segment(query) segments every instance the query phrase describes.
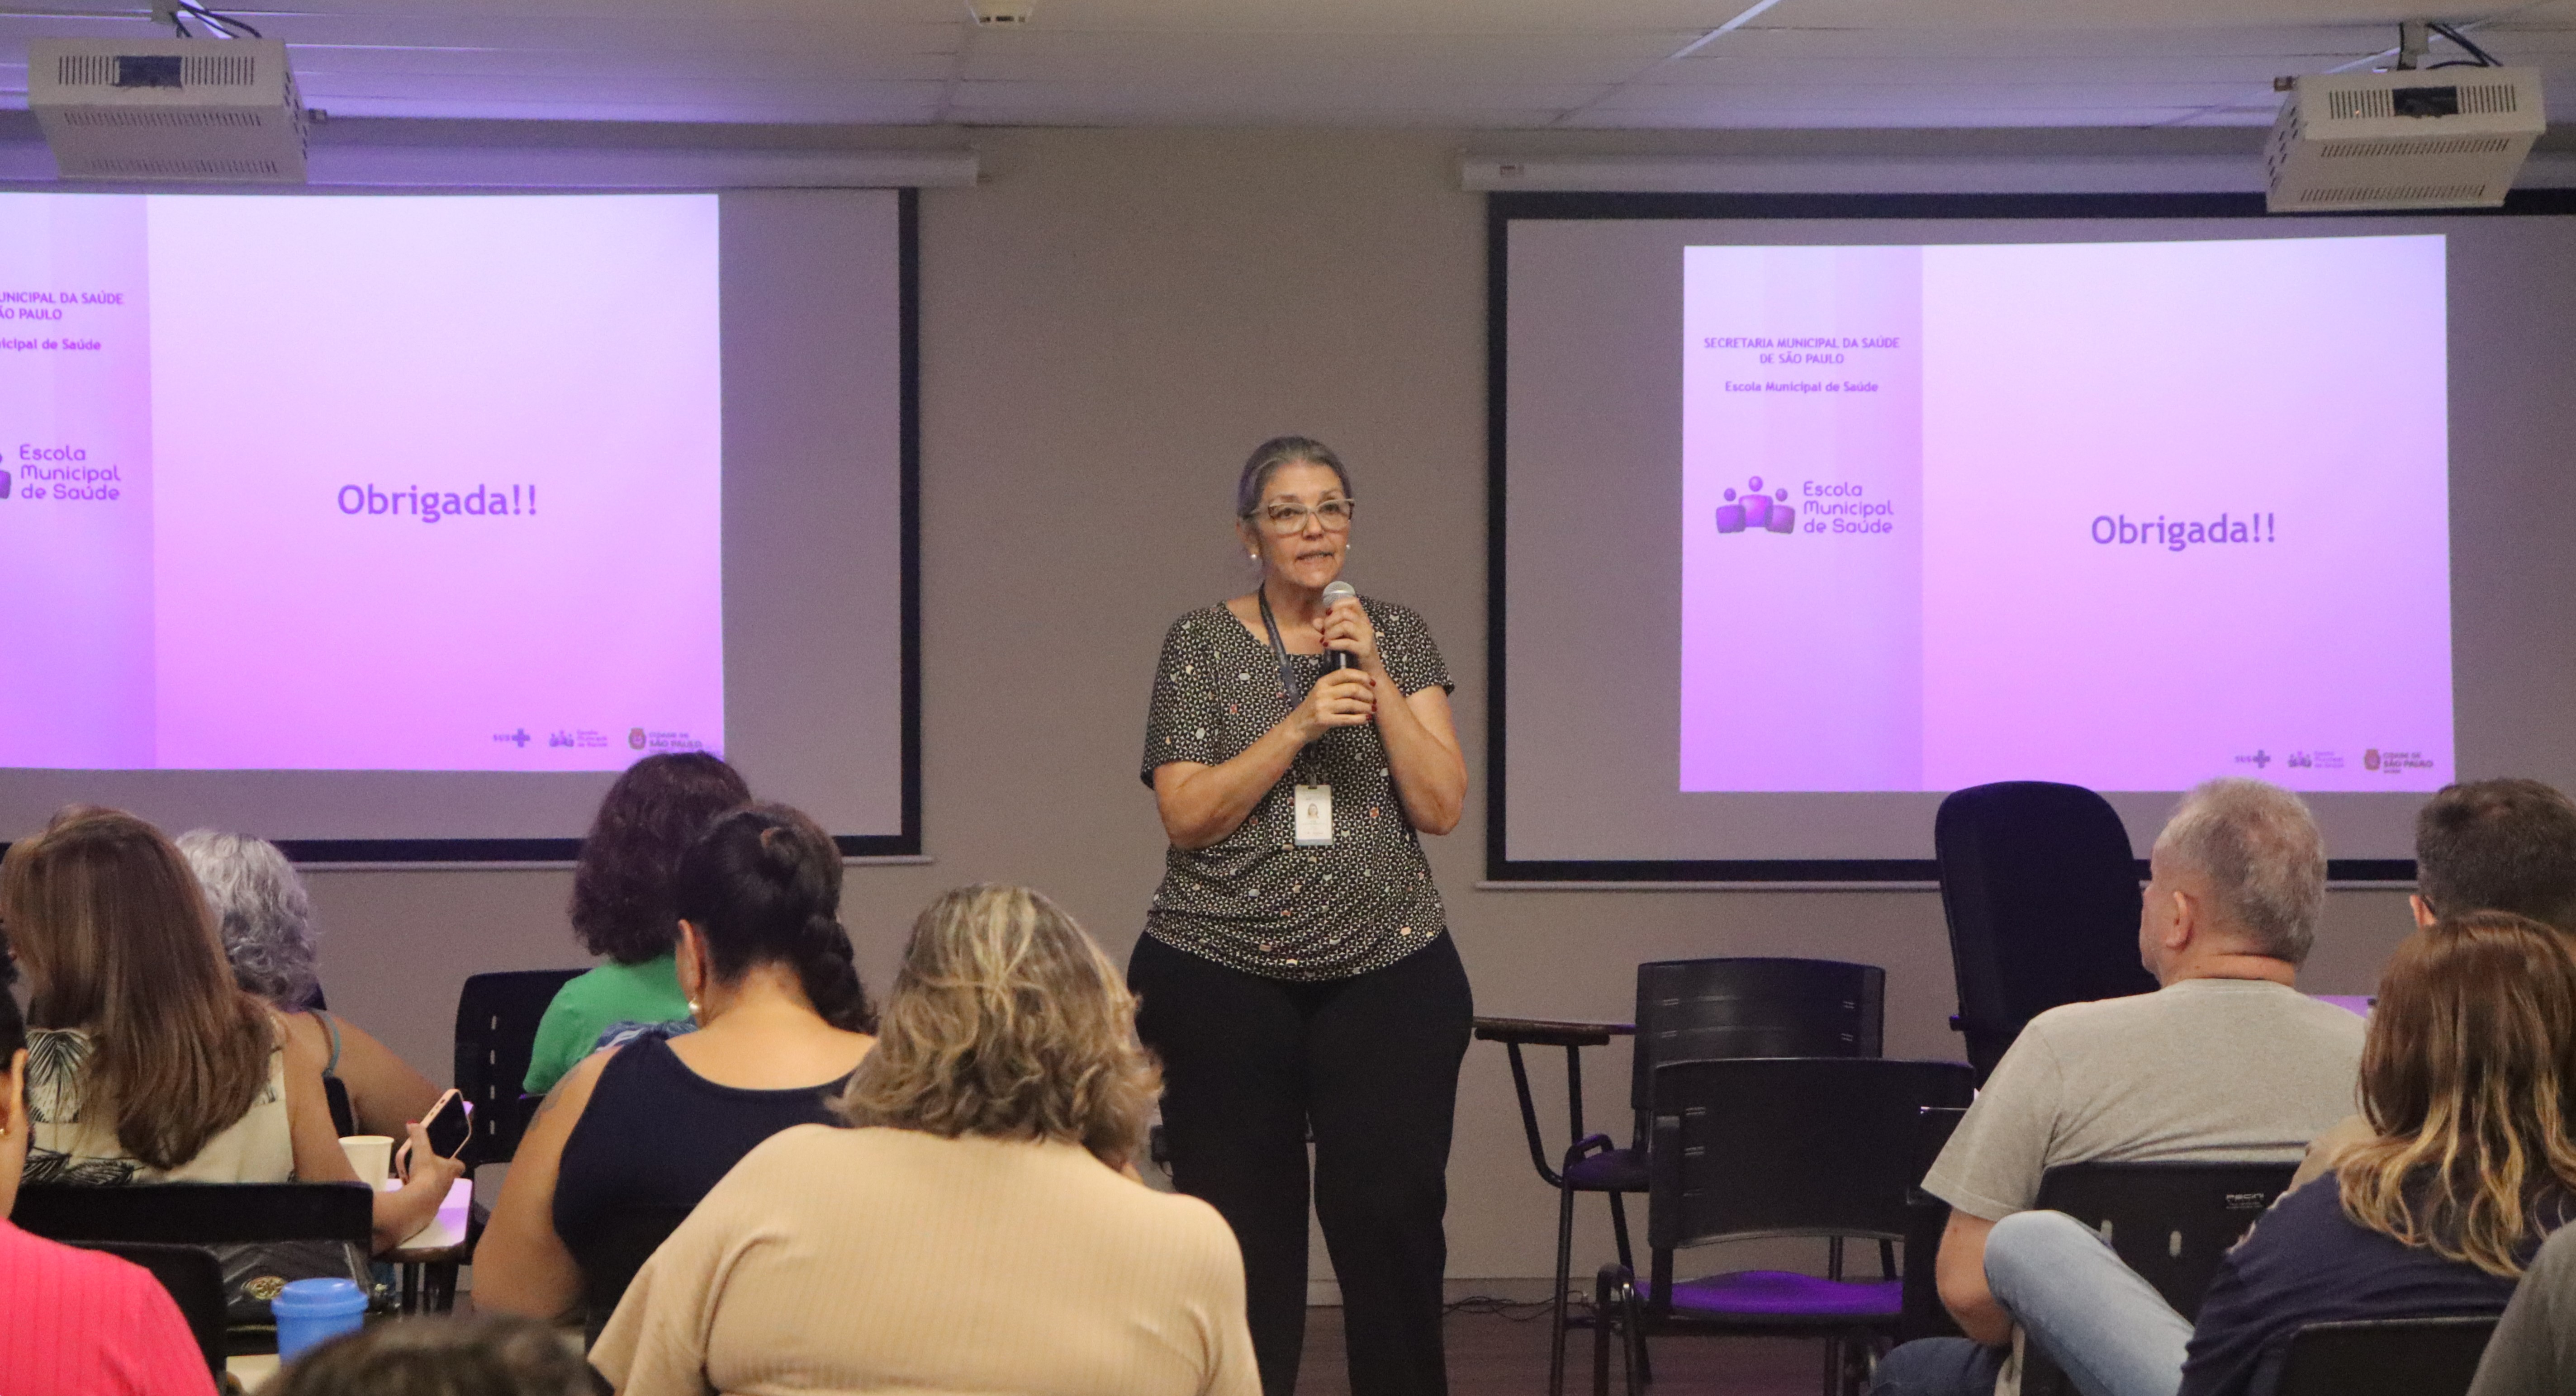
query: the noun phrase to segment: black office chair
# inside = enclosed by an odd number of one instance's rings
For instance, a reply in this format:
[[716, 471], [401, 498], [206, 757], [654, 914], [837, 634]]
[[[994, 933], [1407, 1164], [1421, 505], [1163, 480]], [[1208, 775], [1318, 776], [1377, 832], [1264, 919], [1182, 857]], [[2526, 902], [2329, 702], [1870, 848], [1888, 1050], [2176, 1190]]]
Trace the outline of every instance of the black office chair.
[[453, 1081], [472, 1108], [472, 1134], [462, 1157], [470, 1169], [485, 1164], [507, 1162], [513, 1155], [528, 1113], [521, 1101], [538, 1025], [561, 986], [585, 971], [580, 969], [487, 972], [467, 978], [459, 995], [454, 1028]]
[[212, 1252], [200, 1246], [148, 1243], [88, 1241], [76, 1243], [83, 1248], [110, 1254], [146, 1269], [172, 1298], [221, 1387], [226, 1365], [226, 1295], [220, 1262]]
[[2137, 938], [2141, 904], [2139, 868], [2120, 817], [2101, 796], [2080, 786], [2016, 780], [1973, 787], [1945, 797], [1936, 816], [1934, 842], [1957, 987], [1958, 1013], [1952, 1020], [1981, 1085], [2028, 1020], [2052, 1006], [2152, 992], [2158, 984], [2139, 962]]
[[2307, 1325], [2293, 1335], [2276, 1396], [2465, 1396], [2499, 1318], [2487, 1315], [2334, 1322]]
[[[2062, 1212], [2103, 1234], [2121, 1260], [2142, 1277], [2184, 1318], [2193, 1320], [2224, 1256], [2288, 1187], [2297, 1163], [2095, 1162], [2052, 1168], [2044, 1175], [2035, 1207]], [[2074, 1387], [2036, 1343], [2026, 1345], [2022, 1388], [2026, 1396], [2074, 1396]]]
[[[1550, 1360], [1549, 1396], [1562, 1394], [1574, 1199], [1579, 1192], [1607, 1194], [1620, 1264], [1633, 1271], [1635, 1264], [1623, 1195], [1647, 1190], [1648, 1110], [1656, 1066], [1673, 1061], [1763, 1057], [1877, 1057], [1882, 1049], [1885, 973], [1879, 967], [1820, 960], [1747, 957], [1655, 962], [1639, 965], [1635, 1025], [1479, 1017], [1474, 1035], [1507, 1046], [1527, 1142], [1536, 1172], [1560, 1197]], [[1630, 1146], [1618, 1149], [1605, 1134], [1584, 1132], [1580, 1049], [1633, 1033], [1637, 1039], [1632, 1059], [1631, 1106], [1637, 1121]], [[1566, 1050], [1571, 1144], [1555, 1169], [1540, 1132], [1521, 1047], [1558, 1046]]]
[[1878, 1281], [1845, 1281], [1836, 1262], [1824, 1278], [1775, 1272], [1740, 1272], [1685, 1282], [1675, 1280], [1673, 1252], [1680, 1247], [1730, 1239], [1776, 1236], [1859, 1237], [1889, 1243], [1905, 1235], [1915, 1149], [1890, 1144], [1915, 1137], [1924, 1107], [1965, 1107], [1973, 1093], [1972, 1072], [1965, 1064], [1837, 1058], [1777, 1058], [1666, 1063], [1655, 1070], [1650, 1118], [1648, 1230], [1651, 1276], [1642, 1288], [1627, 1265], [1604, 1265], [1596, 1281], [1594, 1396], [1607, 1396], [1612, 1332], [1625, 1339], [1627, 1387], [1633, 1396], [1645, 1379], [1641, 1345], [1647, 1333], [1794, 1334], [1827, 1339], [1826, 1390], [1848, 1391], [1866, 1364], [1853, 1361], [1856, 1341], [1872, 1344], [1899, 1331], [1902, 1282], [1889, 1272]]

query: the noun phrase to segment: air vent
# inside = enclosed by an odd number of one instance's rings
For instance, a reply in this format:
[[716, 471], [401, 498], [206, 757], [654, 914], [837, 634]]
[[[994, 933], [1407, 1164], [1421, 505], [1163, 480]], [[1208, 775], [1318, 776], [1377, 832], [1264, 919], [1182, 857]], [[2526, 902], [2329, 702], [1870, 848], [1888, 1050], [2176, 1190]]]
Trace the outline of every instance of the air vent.
[[277, 179], [286, 173], [276, 161], [263, 159], [183, 158], [163, 159], [138, 157], [101, 159], [91, 162], [89, 170], [94, 177], [167, 178], [213, 179], [218, 178]]
[[2513, 149], [2513, 137], [2488, 137], [2417, 140], [2394, 139], [2382, 140], [2351, 140], [2328, 143], [2319, 152], [2323, 158], [2371, 158], [2384, 157], [2505, 154]]
[[56, 83], [64, 87], [106, 87], [115, 85], [116, 57], [102, 53], [67, 53], [58, 57]]
[[2510, 84], [2483, 84], [2475, 86], [2462, 86], [2458, 88], [2459, 112], [2465, 115], [2504, 115], [2518, 112], [2518, 90]]
[[256, 56], [243, 54], [188, 55], [183, 68], [183, 82], [188, 86], [251, 86], [258, 81]]
[[2394, 100], [2390, 89], [2379, 88], [2359, 91], [2337, 91], [2329, 94], [2327, 115], [2329, 120], [2344, 120], [2386, 118], [2394, 115]]
[[174, 108], [159, 109], [95, 109], [66, 111], [61, 118], [67, 126], [95, 128], [136, 127], [169, 128], [261, 128], [265, 123], [265, 114], [255, 111], [232, 111]]
[[[178, 82], [149, 83], [119, 80], [119, 56], [105, 53], [69, 53], [57, 57], [56, 85], [63, 87], [104, 87], [175, 86], [179, 88], [256, 85], [259, 80], [257, 55], [241, 54], [147, 55], [146, 59], [177, 57]], [[135, 66], [129, 58], [127, 67]]]
[[2482, 200], [2489, 191], [2483, 183], [2394, 185], [2302, 190], [2297, 201], [2302, 205], [2313, 207], [2436, 202], [2465, 203]]

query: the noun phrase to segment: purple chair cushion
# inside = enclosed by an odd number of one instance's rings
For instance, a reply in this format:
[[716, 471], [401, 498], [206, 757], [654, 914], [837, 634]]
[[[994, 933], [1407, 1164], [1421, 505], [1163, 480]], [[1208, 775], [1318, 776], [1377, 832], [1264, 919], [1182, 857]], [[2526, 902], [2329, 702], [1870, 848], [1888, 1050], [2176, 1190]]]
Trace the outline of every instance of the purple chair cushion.
[[[1894, 1320], [1902, 1311], [1902, 1280], [1839, 1281], [1789, 1272], [1751, 1271], [1726, 1273], [1674, 1284], [1673, 1307], [1679, 1314], [1757, 1318], [1820, 1317]], [[1640, 1283], [1640, 1292], [1651, 1303], [1650, 1285]]]
[[1568, 1181], [1575, 1191], [1632, 1192], [1642, 1193], [1648, 1190], [1649, 1180], [1644, 1156], [1637, 1150], [1621, 1148], [1589, 1156], [1574, 1164], [1567, 1172]]

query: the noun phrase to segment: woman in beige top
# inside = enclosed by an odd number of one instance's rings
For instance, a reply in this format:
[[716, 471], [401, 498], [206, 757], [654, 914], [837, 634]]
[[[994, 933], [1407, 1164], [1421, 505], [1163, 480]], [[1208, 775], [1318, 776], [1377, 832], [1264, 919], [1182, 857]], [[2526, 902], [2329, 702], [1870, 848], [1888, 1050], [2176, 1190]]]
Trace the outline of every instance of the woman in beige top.
[[[272, 1010], [236, 986], [207, 903], [186, 862], [159, 829], [120, 811], [75, 807], [57, 816], [42, 834], [13, 843], [0, 866], [0, 914], [30, 987], [28, 1093], [32, 1135], [26, 1181], [104, 1185], [168, 1182], [358, 1181], [328, 1117], [319, 1054], [296, 1041]], [[386, 1250], [430, 1221], [462, 1166], [436, 1156], [415, 1124], [409, 1183], [374, 1199], [376, 1246]]]
[[1017, 1393], [1028, 1396], [1253, 1396], [1260, 1390], [1245, 1320], [1241, 1256], [1227, 1224], [1202, 1201], [1147, 1190], [1127, 1168], [1159, 1082], [1134, 1033], [1134, 1004], [1113, 967], [1064, 911], [1027, 889], [985, 886], [948, 893], [918, 918], [877, 1038], [837, 1105], [853, 1129], [805, 1125], [771, 1136], [722, 1180], [637, 1275], [591, 1355], [592, 1364], [627, 1396], [897, 1390]]

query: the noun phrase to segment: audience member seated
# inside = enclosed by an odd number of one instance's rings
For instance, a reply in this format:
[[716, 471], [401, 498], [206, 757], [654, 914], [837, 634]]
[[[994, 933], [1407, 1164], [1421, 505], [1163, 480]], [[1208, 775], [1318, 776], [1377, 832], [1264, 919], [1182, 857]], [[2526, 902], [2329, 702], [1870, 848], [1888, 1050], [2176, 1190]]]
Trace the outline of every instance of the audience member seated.
[[805, 816], [780, 806], [737, 810], [718, 819], [680, 858], [673, 893], [678, 920], [677, 974], [700, 1030], [669, 1040], [654, 1035], [596, 1053], [561, 1081], [523, 1138], [476, 1256], [476, 1305], [548, 1319], [582, 1308], [594, 1338], [644, 1261], [745, 1153], [782, 1129], [837, 1121], [827, 1104], [870, 1048], [873, 1017], [837, 916], [842, 860], [831, 839]]
[[689, 1018], [686, 996], [677, 978], [672, 880], [680, 856], [717, 816], [750, 802], [750, 791], [738, 773], [719, 758], [703, 753], [649, 755], [628, 768], [610, 788], [578, 853], [569, 915], [575, 937], [588, 953], [608, 959], [561, 988], [541, 1019], [523, 1088], [531, 1094], [544, 1094], [600, 1045], [601, 1035], [621, 1024], [673, 1023]]
[[2508, 912], [2471, 912], [2414, 932], [2391, 959], [2371, 1022], [2361, 1073], [2363, 1107], [2374, 1136], [2342, 1154], [2335, 1175], [2288, 1193], [2223, 1260], [2193, 1325], [2171, 1308], [2090, 1229], [2059, 1212], [2022, 1212], [1998, 1222], [1989, 1238], [1985, 1266], [1996, 1297], [2089, 1396], [2269, 1396], [2277, 1388], [2291, 1337], [2310, 1323], [2501, 1313], [2544, 1238], [2576, 1212], [2576, 961], [2556, 930]]
[[343, 1082], [359, 1133], [402, 1137], [411, 1121], [425, 1119], [440, 1089], [363, 1029], [317, 1006], [316, 933], [309, 897], [302, 880], [280, 850], [260, 839], [199, 829], [176, 840], [210, 903], [236, 983], [274, 1009], [305, 1053], [322, 1057], [322, 1076]]
[[1225, 1221], [1203, 1201], [1148, 1190], [1130, 1166], [1158, 1089], [1158, 1072], [1134, 1033], [1135, 1004], [1116, 969], [1063, 910], [1025, 888], [979, 886], [945, 894], [918, 918], [873, 1049], [837, 1103], [850, 1128], [800, 1127], [777, 1134], [742, 1160], [640, 1271], [590, 1359], [627, 1396], [754, 1390], [908, 1390], [1252, 1396], [1260, 1387], [1247, 1326], [1241, 1253]]
[[[13, 843], [0, 866], [0, 914], [29, 981], [31, 1033], [28, 1084], [33, 1130], [28, 1181], [104, 1185], [183, 1182], [357, 1181], [327, 1111], [319, 1054], [294, 1038], [274, 1013], [235, 984], [206, 901], [184, 859], [158, 829], [119, 811], [78, 808], [60, 814], [42, 834]], [[438, 1157], [413, 1124], [412, 1173], [401, 1188], [375, 1197], [375, 1241], [381, 1251], [429, 1222], [462, 1166]]]
[[2562, 1396], [2576, 1389], [2576, 1227], [2565, 1227], [2552, 1234], [2526, 1272], [2486, 1348], [2467, 1396]]
[[2139, 933], [2142, 960], [2163, 987], [2151, 994], [2055, 1008], [2032, 1020], [1999, 1063], [1923, 1184], [1954, 1209], [1935, 1262], [1939, 1295], [1968, 1338], [1927, 1338], [1899, 1346], [1880, 1363], [1875, 1390], [1883, 1396], [1957, 1396], [2018, 1388], [2018, 1363], [2008, 1361], [2014, 1319], [1989, 1291], [1984, 1274], [1988, 1234], [1998, 1222], [2033, 1206], [2047, 1169], [2090, 1161], [2294, 1161], [2306, 1144], [2352, 1108], [2365, 1027], [2359, 1017], [2296, 992], [2295, 973], [2308, 954], [2325, 899], [2326, 850], [2309, 810], [2294, 794], [2259, 781], [2232, 779], [2208, 782], [2188, 794], [2154, 844]]
[[174, 1302], [149, 1272], [114, 1257], [31, 1236], [8, 1222], [28, 1155], [30, 1130], [26, 1091], [27, 1031], [11, 987], [17, 977], [4, 945], [0, 944], [0, 1131], [0, 1391], [13, 1396], [163, 1396], [167, 1393], [211, 1393], [215, 1388], [203, 1355]]
[[520, 1316], [478, 1314], [404, 1319], [375, 1324], [307, 1351], [260, 1389], [260, 1396], [589, 1396], [593, 1389], [588, 1369], [546, 1324]]
[[[2437, 792], [2418, 812], [2416, 843], [2418, 890], [2409, 899], [2417, 927], [2431, 926], [2437, 918], [2484, 910], [2513, 912], [2576, 937], [2576, 802], [2546, 784], [2526, 778], [2456, 783]], [[2299, 1186], [2331, 1170], [2342, 1150], [2375, 1137], [2365, 1118], [2353, 1114], [2312, 1142], [2293, 1183]]]

